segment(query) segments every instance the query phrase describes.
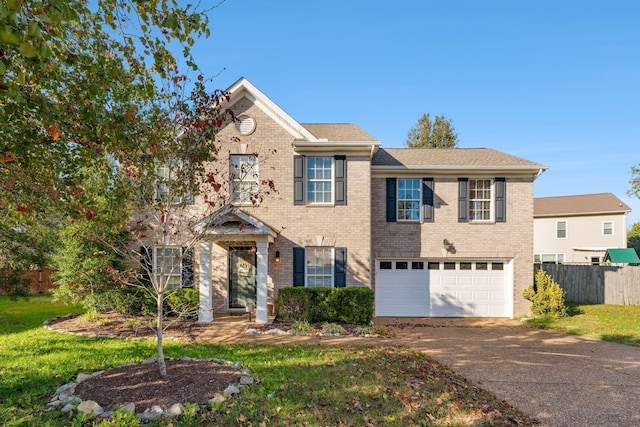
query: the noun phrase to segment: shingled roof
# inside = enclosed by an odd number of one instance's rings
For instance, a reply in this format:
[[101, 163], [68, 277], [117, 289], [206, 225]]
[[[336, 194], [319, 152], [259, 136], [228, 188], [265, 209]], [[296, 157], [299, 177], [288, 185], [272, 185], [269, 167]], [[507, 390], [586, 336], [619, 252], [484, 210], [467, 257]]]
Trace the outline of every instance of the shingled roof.
[[440, 148], [436, 149], [430, 148], [399, 148], [395, 149], [380, 149], [372, 158], [372, 167], [402, 167], [410, 169], [441, 168], [477, 169], [487, 169], [491, 168], [545, 170], [546, 166], [495, 150], [486, 148]]
[[553, 216], [587, 215], [600, 214], [612, 214], [630, 212], [631, 208], [623, 202], [612, 193], [600, 193], [596, 194], [576, 195], [538, 198], [534, 199], [534, 217]]
[[360, 141], [369, 142], [378, 140], [356, 125], [348, 123], [303, 123], [302, 126], [317, 138], [322, 139], [324, 138], [332, 142], [353, 142]]

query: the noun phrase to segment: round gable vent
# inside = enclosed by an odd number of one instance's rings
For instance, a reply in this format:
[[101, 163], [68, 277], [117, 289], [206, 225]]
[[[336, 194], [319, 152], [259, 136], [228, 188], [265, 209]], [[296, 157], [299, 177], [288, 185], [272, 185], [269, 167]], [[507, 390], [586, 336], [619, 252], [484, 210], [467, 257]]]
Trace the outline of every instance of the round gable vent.
[[235, 123], [236, 128], [240, 134], [244, 135], [248, 135], [254, 132], [256, 127], [256, 123], [254, 119], [249, 116], [244, 115], [238, 117]]

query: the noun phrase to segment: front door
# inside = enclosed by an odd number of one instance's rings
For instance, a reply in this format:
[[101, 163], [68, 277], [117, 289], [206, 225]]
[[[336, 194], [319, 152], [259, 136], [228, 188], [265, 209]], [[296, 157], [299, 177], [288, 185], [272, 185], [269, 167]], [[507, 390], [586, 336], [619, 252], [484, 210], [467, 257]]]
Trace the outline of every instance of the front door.
[[229, 308], [245, 308], [248, 303], [252, 303], [255, 308], [256, 301], [256, 252], [254, 248], [250, 247], [229, 247]]

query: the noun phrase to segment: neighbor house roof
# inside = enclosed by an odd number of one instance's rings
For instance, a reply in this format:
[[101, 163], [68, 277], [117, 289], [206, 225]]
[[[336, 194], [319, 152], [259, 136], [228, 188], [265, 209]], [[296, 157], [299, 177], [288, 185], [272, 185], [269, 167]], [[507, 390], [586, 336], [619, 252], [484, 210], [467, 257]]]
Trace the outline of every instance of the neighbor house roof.
[[603, 261], [605, 262], [610, 261], [611, 263], [620, 264], [632, 263], [635, 264], [640, 263], [640, 259], [637, 253], [634, 248], [618, 248], [614, 249], [608, 249], [605, 254]]
[[508, 170], [522, 172], [533, 172], [540, 173], [548, 168], [546, 166], [495, 150], [486, 148], [398, 148], [396, 149], [379, 149], [372, 158], [372, 168], [380, 170], [419, 170], [459, 172], [465, 170], [483, 171]]
[[534, 199], [534, 217], [555, 216], [592, 215], [597, 214], [620, 214], [630, 212], [631, 208], [623, 202], [612, 193], [599, 193], [593, 194], [564, 196], [537, 198]]
[[357, 125], [346, 123], [302, 123], [301, 125], [318, 139], [325, 139], [328, 141], [367, 141], [365, 142], [377, 141], [377, 139], [369, 134]]

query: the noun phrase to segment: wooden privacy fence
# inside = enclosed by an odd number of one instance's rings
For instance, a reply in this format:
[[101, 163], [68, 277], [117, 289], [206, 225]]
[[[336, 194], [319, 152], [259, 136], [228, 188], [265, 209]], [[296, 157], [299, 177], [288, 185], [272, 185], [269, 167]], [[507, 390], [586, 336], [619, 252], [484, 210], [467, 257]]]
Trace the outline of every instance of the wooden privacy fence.
[[541, 268], [551, 275], [555, 281], [566, 291], [566, 301], [570, 302], [623, 305], [640, 305], [640, 266], [610, 266], [588, 265], [536, 264], [535, 269]]
[[[29, 294], [37, 294], [48, 293], [55, 285], [51, 277], [54, 270], [50, 269], [43, 269], [39, 270], [31, 270], [18, 275], [19, 277], [24, 279], [29, 280]], [[0, 269], [0, 281], [3, 282], [7, 280], [16, 273], [10, 269]]]

